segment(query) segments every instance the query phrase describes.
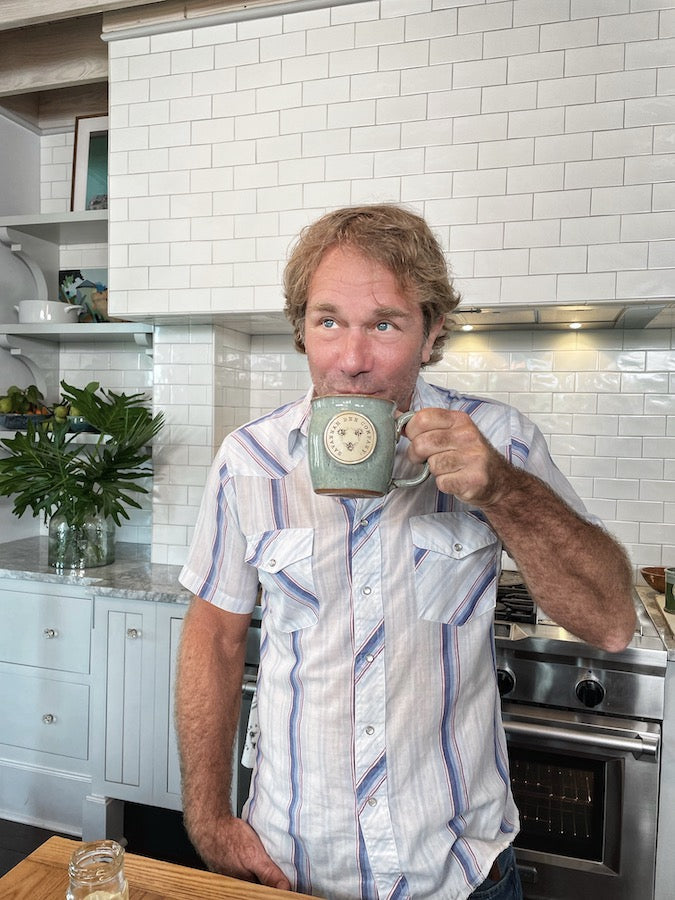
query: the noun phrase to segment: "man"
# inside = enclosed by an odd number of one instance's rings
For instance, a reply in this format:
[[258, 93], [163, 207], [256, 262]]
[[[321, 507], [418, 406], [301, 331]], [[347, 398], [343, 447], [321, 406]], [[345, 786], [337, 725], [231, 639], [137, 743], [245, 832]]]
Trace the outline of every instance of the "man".
[[[432, 387], [418, 377], [421, 368], [441, 357], [447, 315], [458, 302], [441, 250], [424, 220], [396, 206], [380, 205], [334, 211], [303, 231], [285, 272], [286, 311], [294, 327], [296, 347], [307, 354], [312, 386], [307, 396], [234, 432], [225, 439], [209, 477], [191, 550], [180, 579], [196, 595], [184, 625], [176, 703], [186, 823], [194, 844], [212, 869], [326, 898], [516, 898], [521, 896], [510, 845], [518, 830], [495, 676], [492, 621], [502, 544], [515, 559], [534, 598], [550, 616], [582, 638], [612, 651], [625, 647], [634, 630], [630, 567], [619, 545], [586, 517], [581, 503], [551, 460], [542, 436], [532, 423], [507, 406]], [[337, 393], [367, 394], [394, 400], [399, 411], [417, 410], [397, 448], [396, 475], [408, 475], [427, 459], [433, 476], [419, 487], [392, 491], [386, 498], [354, 500], [314, 495], [309, 478], [306, 439], [311, 397]], [[245, 822], [229, 811], [231, 750], [238, 714], [245, 639], [259, 581], [263, 589], [262, 647], [258, 686], [260, 736]]]

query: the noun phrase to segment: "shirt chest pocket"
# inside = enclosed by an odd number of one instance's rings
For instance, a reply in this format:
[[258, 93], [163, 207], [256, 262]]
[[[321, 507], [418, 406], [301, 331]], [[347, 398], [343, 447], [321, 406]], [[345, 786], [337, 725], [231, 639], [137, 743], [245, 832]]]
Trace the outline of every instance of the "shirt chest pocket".
[[495, 607], [498, 564], [501, 554], [501, 544], [489, 525], [464, 513], [449, 512], [432, 514], [411, 518], [410, 524], [414, 561], [416, 602], [419, 615], [424, 619], [459, 626]]
[[247, 539], [246, 562], [257, 568], [260, 583], [269, 595], [269, 612], [273, 623], [280, 631], [291, 632], [316, 624], [318, 620], [318, 602], [315, 594], [312, 561], [314, 530], [310, 528], [289, 528], [262, 532]]

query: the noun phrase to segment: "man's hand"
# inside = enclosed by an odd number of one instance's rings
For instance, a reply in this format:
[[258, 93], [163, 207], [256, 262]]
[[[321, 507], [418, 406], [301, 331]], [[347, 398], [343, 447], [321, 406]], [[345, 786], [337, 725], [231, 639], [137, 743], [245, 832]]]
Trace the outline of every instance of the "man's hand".
[[210, 822], [205, 835], [190, 834], [195, 846], [208, 868], [212, 871], [253, 882], [257, 881], [266, 886], [289, 891], [291, 887], [289, 880], [264, 850], [262, 843], [253, 829], [241, 819], [228, 816], [216, 822]]
[[512, 480], [518, 473], [508, 462], [483, 436], [470, 417], [464, 412], [434, 408], [425, 408], [418, 411], [405, 427], [405, 435], [412, 442], [408, 452], [410, 460], [418, 464], [428, 460], [431, 473], [435, 477], [438, 489], [474, 506], [486, 508], [502, 500], [508, 494]]

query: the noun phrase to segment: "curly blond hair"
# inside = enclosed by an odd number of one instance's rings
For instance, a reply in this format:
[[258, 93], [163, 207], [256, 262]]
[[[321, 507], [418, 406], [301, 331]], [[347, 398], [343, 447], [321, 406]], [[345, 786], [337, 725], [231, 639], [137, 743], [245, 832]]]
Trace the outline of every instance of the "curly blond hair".
[[424, 218], [395, 204], [374, 204], [339, 209], [325, 215], [302, 230], [291, 252], [284, 273], [285, 314], [293, 326], [296, 349], [304, 353], [304, 323], [310, 283], [325, 253], [334, 246], [347, 246], [374, 260], [393, 273], [402, 292], [414, 298], [422, 308], [425, 336], [439, 319], [444, 319], [444, 325], [434, 343], [429, 363], [440, 361], [448, 331], [445, 322], [446, 317], [459, 303], [460, 295], [453, 285], [443, 251]]

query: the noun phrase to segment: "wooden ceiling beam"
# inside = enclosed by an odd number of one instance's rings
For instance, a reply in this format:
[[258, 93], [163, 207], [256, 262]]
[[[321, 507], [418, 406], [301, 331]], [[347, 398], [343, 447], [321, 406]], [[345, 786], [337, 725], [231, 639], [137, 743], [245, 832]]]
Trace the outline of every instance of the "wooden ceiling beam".
[[107, 44], [101, 40], [102, 16], [98, 15], [81, 19], [75, 19], [6, 32], [0, 32], [0, 97], [97, 82], [106, 81], [108, 76]]
[[[27, 26], [101, 13], [124, 8], [145, 5], [151, 5], [152, 0], [46, 0], [1, 0], [0, 5], [0, 31], [13, 29]], [[156, 0], [159, 4], [163, 0]]]

